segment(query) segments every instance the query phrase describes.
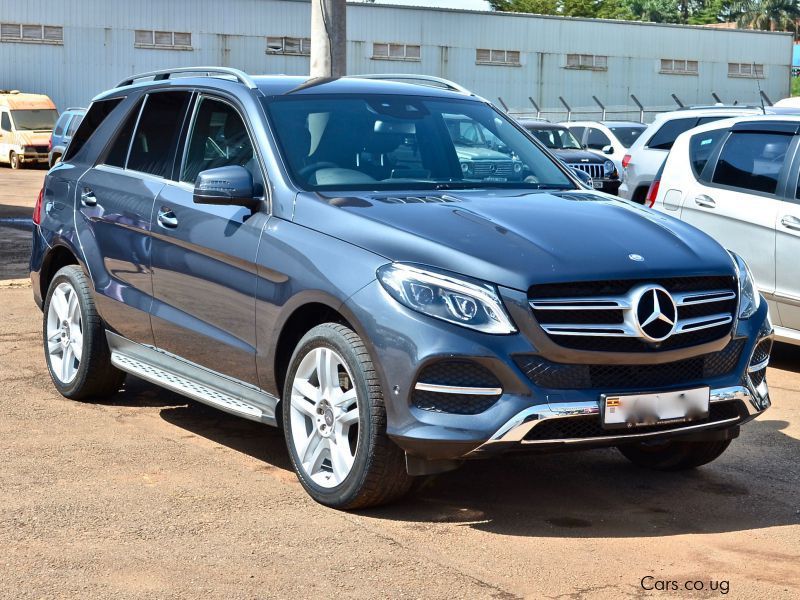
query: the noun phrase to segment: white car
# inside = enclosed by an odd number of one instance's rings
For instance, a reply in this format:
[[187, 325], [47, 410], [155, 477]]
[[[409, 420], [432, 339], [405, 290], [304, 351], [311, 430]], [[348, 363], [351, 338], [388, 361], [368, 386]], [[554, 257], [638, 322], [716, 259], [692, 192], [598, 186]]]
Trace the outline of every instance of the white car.
[[646, 129], [647, 125], [638, 122], [628, 121], [569, 121], [560, 124], [568, 127], [584, 148], [597, 154], [604, 158], [610, 158], [614, 163], [618, 172], [622, 174], [622, 161], [628, 150], [635, 141]]
[[660, 114], [637, 139], [624, 157], [622, 163], [622, 174], [623, 182], [617, 195], [643, 204], [650, 185], [676, 139], [680, 134], [697, 126], [710, 122], [726, 118], [750, 114], [761, 114], [761, 108], [745, 107], [733, 107], [720, 105], [700, 108], [687, 108]]
[[709, 123], [679, 136], [648, 194], [654, 208], [691, 224], [711, 235], [727, 248], [743, 257], [752, 269], [758, 288], [769, 304], [778, 340], [800, 345], [800, 183], [797, 178], [800, 171], [800, 116], [767, 115], [742, 117]]

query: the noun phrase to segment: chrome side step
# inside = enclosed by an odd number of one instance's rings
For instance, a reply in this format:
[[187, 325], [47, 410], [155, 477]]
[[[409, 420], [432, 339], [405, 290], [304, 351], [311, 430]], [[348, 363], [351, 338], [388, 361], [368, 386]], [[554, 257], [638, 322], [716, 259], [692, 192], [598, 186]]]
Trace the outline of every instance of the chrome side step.
[[255, 387], [230, 378], [151, 347], [139, 344], [107, 331], [106, 335], [111, 351], [111, 362], [117, 368], [172, 391], [234, 415], [276, 426], [275, 409], [279, 399]]

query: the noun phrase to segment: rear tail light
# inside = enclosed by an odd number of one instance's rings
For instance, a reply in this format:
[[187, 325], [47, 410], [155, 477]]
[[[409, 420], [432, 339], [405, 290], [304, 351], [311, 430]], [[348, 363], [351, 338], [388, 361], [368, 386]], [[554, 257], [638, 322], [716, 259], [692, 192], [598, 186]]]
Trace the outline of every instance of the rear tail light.
[[42, 188], [39, 193], [36, 201], [32, 217], [32, 220], [35, 225], [39, 225], [41, 222], [41, 213], [43, 197], [44, 192], [44, 188]]
[[626, 154], [623, 158], [621, 163], [623, 168], [627, 168], [627, 167], [630, 163], [631, 159], [631, 155], [630, 154]]
[[654, 206], [659, 189], [660, 185], [660, 180], [654, 180], [651, 184], [648, 190], [645, 200], [645, 204], [651, 208]]

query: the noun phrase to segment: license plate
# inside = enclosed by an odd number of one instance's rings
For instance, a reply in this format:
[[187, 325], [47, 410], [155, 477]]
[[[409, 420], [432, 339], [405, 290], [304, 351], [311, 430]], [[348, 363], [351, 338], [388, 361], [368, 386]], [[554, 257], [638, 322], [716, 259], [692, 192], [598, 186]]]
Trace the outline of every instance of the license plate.
[[603, 186], [603, 182], [601, 181], [597, 181], [593, 180], [592, 183], [594, 189], [601, 189]]
[[630, 395], [601, 395], [602, 415], [602, 426], [607, 429], [614, 429], [687, 422], [705, 418], [708, 414], [710, 395], [709, 386], [696, 389], [648, 394]]

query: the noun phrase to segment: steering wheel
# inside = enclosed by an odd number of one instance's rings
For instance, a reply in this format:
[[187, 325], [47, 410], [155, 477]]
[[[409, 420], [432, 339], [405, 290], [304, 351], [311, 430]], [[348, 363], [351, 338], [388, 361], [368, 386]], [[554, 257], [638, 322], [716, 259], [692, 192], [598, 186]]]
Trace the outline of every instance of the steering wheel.
[[304, 178], [321, 169], [326, 168], [336, 168], [340, 167], [336, 163], [324, 161], [313, 163], [302, 168], [297, 173]]

